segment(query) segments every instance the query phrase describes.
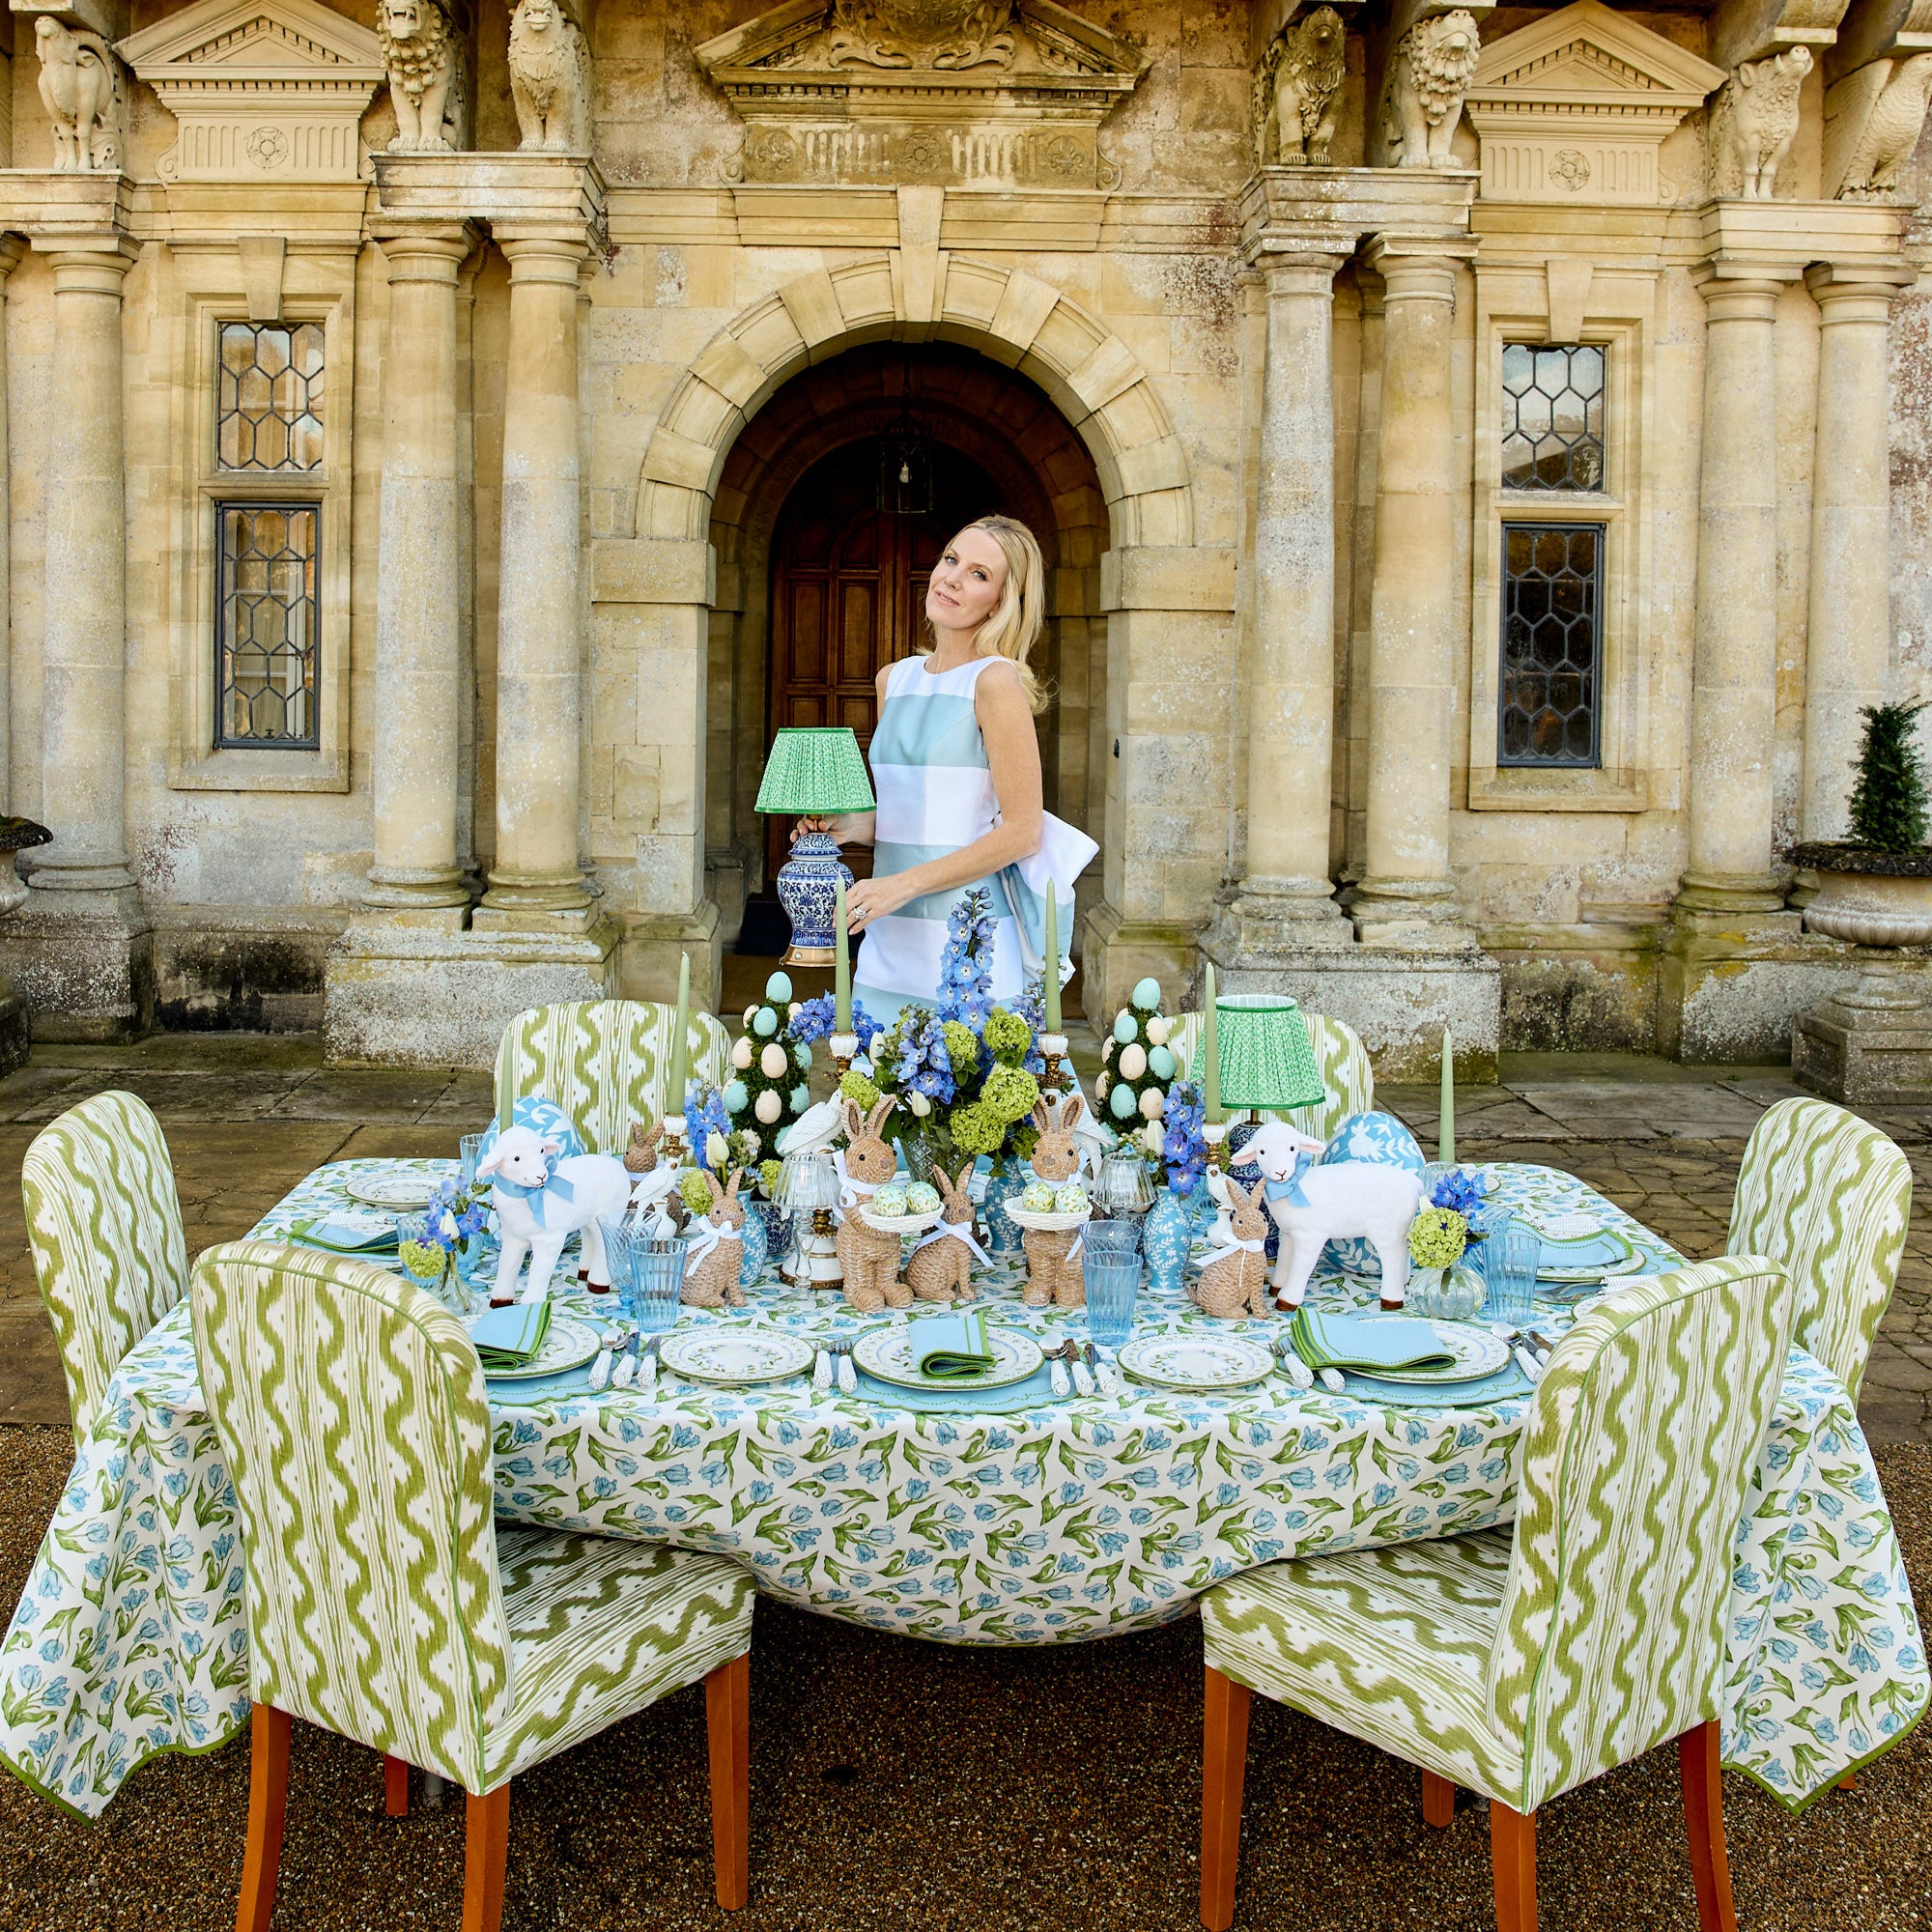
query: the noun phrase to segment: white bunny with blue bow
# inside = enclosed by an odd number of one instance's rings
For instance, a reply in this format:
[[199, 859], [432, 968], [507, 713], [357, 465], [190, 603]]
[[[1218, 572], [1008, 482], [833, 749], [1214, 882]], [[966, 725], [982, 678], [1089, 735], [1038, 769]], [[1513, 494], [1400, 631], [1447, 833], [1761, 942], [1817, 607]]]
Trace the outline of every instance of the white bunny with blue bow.
[[633, 1179], [617, 1156], [563, 1152], [567, 1143], [561, 1136], [521, 1123], [501, 1129], [478, 1160], [477, 1177], [490, 1182], [502, 1246], [492, 1301], [499, 1305], [516, 1299], [516, 1284], [526, 1253], [531, 1264], [522, 1299], [537, 1301], [546, 1295], [560, 1254], [571, 1233], [581, 1234], [581, 1273], [593, 1290], [609, 1289], [611, 1278], [598, 1219], [617, 1217], [630, 1201]]

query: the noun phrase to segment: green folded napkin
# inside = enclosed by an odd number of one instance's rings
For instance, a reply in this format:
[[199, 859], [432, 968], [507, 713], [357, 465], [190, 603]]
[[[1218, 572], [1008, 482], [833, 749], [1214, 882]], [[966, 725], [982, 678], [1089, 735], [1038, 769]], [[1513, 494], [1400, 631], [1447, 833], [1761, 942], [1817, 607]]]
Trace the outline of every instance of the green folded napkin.
[[397, 1236], [393, 1223], [377, 1226], [372, 1218], [357, 1217], [355, 1222], [344, 1222], [331, 1215], [291, 1223], [290, 1233], [299, 1243], [338, 1254], [352, 1255], [375, 1253], [396, 1249]]
[[1376, 1372], [1426, 1366], [1451, 1365], [1456, 1359], [1429, 1322], [1408, 1318], [1365, 1318], [1323, 1315], [1304, 1306], [1295, 1311], [1290, 1323], [1290, 1339], [1296, 1354], [1313, 1370], [1332, 1368]]
[[538, 1302], [519, 1302], [503, 1307], [492, 1307], [470, 1323], [470, 1336], [486, 1375], [493, 1372], [525, 1367], [536, 1355], [546, 1339], [551, 1320], [551, 1302], [547, 1296]]
[[922, 1375], [938, 1380], [974, 1376], [992, 1369], [996, 1360], [986, 1339], [983, 1310], [972, 1308], [965, 1311], [924, 1318], [911, 1324], [911, 1355]]

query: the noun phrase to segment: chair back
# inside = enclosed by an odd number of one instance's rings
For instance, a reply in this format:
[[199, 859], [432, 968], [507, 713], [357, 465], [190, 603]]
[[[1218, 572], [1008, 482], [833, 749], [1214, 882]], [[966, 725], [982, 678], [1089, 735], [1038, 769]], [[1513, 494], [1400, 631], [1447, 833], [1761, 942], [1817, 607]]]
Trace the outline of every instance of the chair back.
[[479, 1360], [460, 1321], [428, 1294], [375, 1265], [262, 1240], [211, 1248], [193, 1269], [191, 1306], [203, 1399], [218, 1437], [237, 1497], [243, 1552], [251, 1697], [482, 1792], [485, 1732], [509, 1713], [509, 1655], [493, 1525], [491, 1424]]
[[[618, 1000], [557, 1003], [525, 1009], [506, 1026], [499, 1047], [495, 1079], [498, 1122], [507, 1122], [516, 1098], [538, 1094], [554, 1102], [572, 1121], [587, 1151], [621, 1155], [628, 1147], [631, 1127], [639, 1119], [659, 1120], [674, 1097], [667, 1094], [676, 1009], [662, 1004]], [[713, 1015], [693, 1009], [688, 1015], [687, 1051], [690, 1076], [715, 1086], [724, 1084], [730, 1041], [724, 1028]]]
[[83, 1101], [46, 1126], [28, 1148], [21, 1172], [25, 1215], [40, 1291], [53, 1326], [68, 1385], [76, 1446], [84, 1440], [110, 1379], [125, 1354], [180, 1300], [187, 1286], [187, 1261], [179, 1203], [167, 1143], [152, 1111], [134, 1094], [111, 1091]]
[[1913, 1177], [1905, 1154], [1885, 1134], [1838, 1106], [1811, 1098], [1791, 1098], [1769, 1109], [1750, 1134], [1735, 1190], [1727, 1253], [1768, 1255], [1791, 1278], [1794, 1309], [1793, 1339], [1839, 1378], [1856, 1403], [1872, 1346], [1894, 1288], [1909, 1223]]
[[1718, 1715], [1734, 1546], [1745, 1492], [1770, 1425], [1787, 1361], [1791, 1291], [1777, 1265], [1760, 1256], [1714, 1260], [1614, 1290], [1582, 1314], [1552, 1354], [1524, 1418], [1512, 1561], [1484, 1688], [1497, 1730], [1523, 1739], [1524, 1789], [1509, 1802], [1524, 1812]]
[[[1350, 1115], [1371, 1110], [1374, 1105], [1374, 1075], [1369, 1054], [1359, 1035], [1344, 1021], [1314, 1013], [1304, 1013], [1315, 1060], [1322, 1079], [1326, 1097], [1321, 1103], [1286, 1111], [1282, 1116], [1302, 1132], [1325, 1141]], [[1169, 1037], [1169, 1046], [1190, 1077], [1194, 1077], [1193, 1063], [1200, 1047], [1204, 1019], [1200, 1012], [1178, 1015]]]

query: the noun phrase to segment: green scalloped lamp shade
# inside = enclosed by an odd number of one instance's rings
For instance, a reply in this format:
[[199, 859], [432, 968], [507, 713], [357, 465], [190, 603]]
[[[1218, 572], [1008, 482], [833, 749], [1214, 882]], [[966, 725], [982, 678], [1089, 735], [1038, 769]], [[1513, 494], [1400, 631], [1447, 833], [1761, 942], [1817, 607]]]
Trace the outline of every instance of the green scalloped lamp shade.
[[766, 763], [754, 809], [760, 813], [795, 813], [819, 814], [874, 810], [875, 802], [862, 752], [850, 727], [783, 727], [777, 733]]
[[1225, 995], [1216, 1000], [1221, 1105], [1232, 1108], [1280, 1110], [1319, 1104], [1325, 1098], [1325, 1088], [1314, 1056], [1304, 1017], [1294, 1000], [1273, 995]]

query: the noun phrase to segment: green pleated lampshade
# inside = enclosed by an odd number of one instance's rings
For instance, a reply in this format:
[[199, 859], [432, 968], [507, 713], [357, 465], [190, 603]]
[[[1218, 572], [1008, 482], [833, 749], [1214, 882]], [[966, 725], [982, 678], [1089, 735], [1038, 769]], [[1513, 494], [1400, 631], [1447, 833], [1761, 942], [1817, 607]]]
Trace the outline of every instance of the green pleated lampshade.
[[1221, 1103], [1226, 1107], [1280, 1111], [1318, 1103], [1325, 1098], [1325, 1088], [1315, 1059], [1305, 1022], [1296, 1002], [1282, 995], [1225, 995], [1216, 1000]]
[[875, 802], [862, 753], [850, 727], [787, 727], [778, 731], [766, 764], [754, 810], [760, 812], [816, 814], [873, 810]]

